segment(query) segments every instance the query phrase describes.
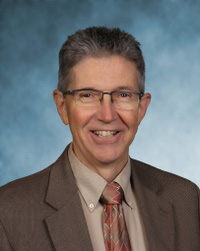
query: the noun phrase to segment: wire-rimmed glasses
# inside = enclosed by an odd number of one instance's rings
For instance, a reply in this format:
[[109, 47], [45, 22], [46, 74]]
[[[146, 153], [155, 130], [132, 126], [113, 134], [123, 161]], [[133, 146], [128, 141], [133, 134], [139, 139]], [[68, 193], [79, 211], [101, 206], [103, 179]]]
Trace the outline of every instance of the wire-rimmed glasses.
[[144, 94], [142, 93], [126, 90], [117, 90], [110, 92], [105, 92], [100, 90], [94, 89], [75, 89], [73, 90], [68, 90], [63, 92], [63, 94], [64, 98], [67, 94], [72, 94], [76, 103], [81, 106], [90, 107], [95, 107], [99, 105], [99, 103], [103, 101], [103, 98], [105, 94], [110, 95], [111, 97], [111, 101], [116, 109], [121, 109], [128, 110], [136, 108], [138, 105], [140, 100]]

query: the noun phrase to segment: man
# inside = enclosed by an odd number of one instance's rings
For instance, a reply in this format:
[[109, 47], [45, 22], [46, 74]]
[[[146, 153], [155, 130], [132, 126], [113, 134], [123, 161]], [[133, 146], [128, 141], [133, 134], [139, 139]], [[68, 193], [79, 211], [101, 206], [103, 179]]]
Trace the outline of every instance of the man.
[[139, 44], [130, 34], [123, 32], [119, 29], [110, 29], [103, 27], [94, 27], [83, 30], [79, 30], [64, 43], [59, 54], [59, 78], [58, 87], [53, 94], [58, 112], [64, 124], [69, 124], [74, 141], [65, 150], [56, 162], [43, 171], [4, 186], [0, 191], [0, 250], [71, 250], [137, 250], [149, 250], [162, 251], [166, 250], [195, 251], [200, 250], [199, 193], [197, 186], [187, 180], [160, 170], [138, 161], [129, 158], [129, 147], [135, 136], [139, 125], [146, 113], [151, 97], [149, 93], [144, 93], [145, 65]]

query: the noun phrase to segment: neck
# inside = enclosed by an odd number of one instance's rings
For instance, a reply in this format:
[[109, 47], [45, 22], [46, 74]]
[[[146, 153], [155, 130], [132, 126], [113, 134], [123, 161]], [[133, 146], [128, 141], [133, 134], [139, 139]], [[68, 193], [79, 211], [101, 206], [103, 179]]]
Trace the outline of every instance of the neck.
[[126, 159], [124, 158], [121, 160], [116, 160], [110, 163], [106, 163], [100, 162], [100, 163], [96, 161], [90, 163], [90, 162], [85, 163], [85, 161], [82, 161], [80, 158], [79, 160], [86, 166], [93, 171], [97, 173], [101, 176], [108, 182], [112, 182], [118, 175], [123, 169], [127, 163], [128, 159], [128, 155]]
[[107, 162], [104, 157], [104, 161], [99, 160], [99, 158], [95, 158], [94, 156], [87, 156], [87, 158], [86, 159], [86, 154], [83, 154], [80, 150], [79, 152], [79, 148], [73, 146], [72, 144], [72, 150], [76, 156], [85, 166], [98, 174], [102, 177], [108, 182], [112, 182], [118, 175], [123, 169], [127, 163], [128, 162], [129, 152], [128, 150], [125, 150], [124, 153], [119, 156], [111, 161], [110, 162], [108, 157]]
[[94, 169], [91, 169], [94, 171], [104, 178], [108, 183], [112, 182], [118, 175], [123, 169], [125, 165], [122, 166], [117, 168], [115, 167], [117, 166], [113, 166], [107, 167], [105, 169], [105, 165], [104, 168], [99, 167]]

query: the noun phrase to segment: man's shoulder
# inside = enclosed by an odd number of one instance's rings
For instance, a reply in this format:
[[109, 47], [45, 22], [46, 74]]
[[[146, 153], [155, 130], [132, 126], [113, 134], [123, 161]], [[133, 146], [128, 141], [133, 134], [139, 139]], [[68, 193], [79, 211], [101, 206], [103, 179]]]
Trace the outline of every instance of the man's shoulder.
[[0, 187], [0, 202], [2, 198], [2, 197], [9, 196], [16, 196], [16, 194], [20, 196], [21, 193], [22, 195], [29, 194], [36, 194], [44, 189], [48, 186], [49, 178], [51, 171], [55, 167], [59, 167], [66, 164], [67, 154], [66, 154], [68, 150], [68, 145], [63, 152], [54, 163], [53, 163], [44, 169], [40, 171], [25, 177], [12, 181], [10, 183], [3, 185], [5, 186]]
[[36, 201], [40, 200], [41, 195], [44, 199], [44, 195], [45, 195], [49, 177], [51, 166], [50, 166], [38, 172], [33, 174], [13, 181], [7, 184], [0, 187], [0, 208], [1, 208], [7, 205], [22, 203], [23, 200]]
[[182, 191], [183, 193], [184, 189], [188, 193], [189, 191], [197, 193], [199, 192], [199, 189], [196, 184], [189, 180], [173, 173], [166, 171], [160, 169], [151, 165], [145, 163], [134, 159], [131, 159], [131, 164], [134, 171], [137, 175], [147, 186], [151, 186], [156, 183], [160, 185], [163, 189], [168, 190], [175, 191]]
[[[33, 204], [41, 206], [45, 204], [45, 199], [47, 195], [48, 189], [52, 188], [57, 191], [57, 187], [62, 187], [67, 188], [63, 184], [63, 180], [67, 177], [66, 172], [69, 173], [65, 167], [69, 164], [67, 155], [68, 145], [63, 152], [53, 164], [42, 170], [26, 177], [15, 180], [1, 187], [0, 188], [0, 215], [2, 210], [6, 210], [7, 208], [16, 207], [26, 206], [28, 207]], [[68, 184], [68, 180], [64, 184]], [[50, 181], [52, 185], [50, 188]], [[70, 178], [73, 177], [69, 175]]]

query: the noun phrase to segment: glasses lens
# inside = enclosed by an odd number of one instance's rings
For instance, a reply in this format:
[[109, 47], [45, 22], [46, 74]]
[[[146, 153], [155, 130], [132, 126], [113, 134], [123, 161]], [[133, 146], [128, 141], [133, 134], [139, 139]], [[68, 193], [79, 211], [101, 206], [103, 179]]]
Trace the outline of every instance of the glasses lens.
[[132, 93], [128, 91], [117, 91], [115, 92], [114, 92], [112, 97], [113, 97], [114, 104], [116, 108], [121, 109], [128, 110], [133, 109], [137, 107], [139, 102], [139, 95], [137, 94]]
[[94, 90], [79, 90], [75, 92], [75, 97], [76, 101], [80, 103], [81, 104], [95, 105], [99, 102], [99, 98], [100, 99], [102, 95], [101, 92]]

